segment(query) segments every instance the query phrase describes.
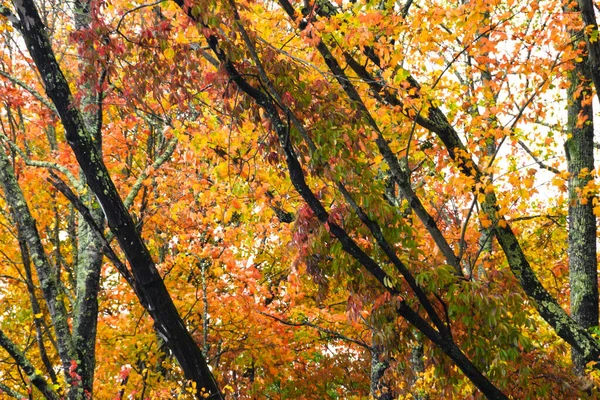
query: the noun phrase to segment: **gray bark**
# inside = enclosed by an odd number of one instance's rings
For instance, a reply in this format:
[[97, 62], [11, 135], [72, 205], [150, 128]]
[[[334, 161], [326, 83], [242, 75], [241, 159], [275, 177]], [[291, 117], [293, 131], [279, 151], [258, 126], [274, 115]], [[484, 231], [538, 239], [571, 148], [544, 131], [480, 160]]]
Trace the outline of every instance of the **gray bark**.
[[390, 365], [384, 350], [384, 346], [380, 343], [376, 343], [375, 336], [373, 334], [373, 342], [370, 349], [371, 357], [370, 386], [370, 393], [373, 398], [377, 400], [391, 400], [394, 396], [388, 383], [383, 378], [385, 373]]
[[[424, 358], [424, 351], [423, 336], [420, 332], [415, 332], [415, 341], [411, 345], [410, 365], [414, 376], [410, 383], [413, 387], [417, 380], [417, 376], [425, 371]], [[428, 400], [428, 395], [419, 390], [415, 390], [414, 387], [411, 391], [413, 396], [416, 400]]]
[[391, 400], [393, 396], [389, 389], [389, 386], [383, 381], [383, 377], [386, 371], [389, 367], [389, 364], [385, 358], [381, 359], [381, 352], [374, 349], [372, 352], [371, 367], [371, 394], [375, 400]]
[[[93, 393], [93, 382], [95, 366], [95, 348], [97, 328], [98, 302], [98, 293], [100, 286], [100, 275], [103, 259], [103, 245], [81, 214], [78, 218], [77, 241], [77, 261], [74, 267], [75, 271], [75, 300], [73, 326], [73, 338], [80, 362], [79, 374], [82, 378], [82, 389], [89, 393]], [[90, 26], [89, 0], [76, 0], [74, 6], [74, 17], [76, 29], [86, 29]], [[101, 154], [101, 133], [94, 129], [99, 126], [97, 120], [103, 118], [100, 110], [98, 113], [88, 112], [81, 113], [88, 132], [94, 132], [94, 138], [97, 149]], [[100, 208], [92, 195], [88, 193], [81, 198], [90, 211], [96, 225], [100, 227], [104, 226], [104, 218]], [[97, 101], [91, 90], [92, 82], [85, 82], [80, 89], [84, 91], [82, 101], [83, 108]], [[80, 173], [82, 180], [85, 181], [85, 177]], [[86, 61], [82, 60], [83, 66]]]
[[5, 199], [9, 206], [12, 218], [15, 222], [19, 231], [19, 237], [23, 237], [28, 246], [32, 262], [35, 267], [42, 291], [49, 310], [57, 341], [58, 352], [63, 366], [63, 373], [67, 382], [71, 382], [69, 371], [71, 361], [76, 359], [69, 327], [67, 313], [56, 276], [46, 254], [39, 235], [35, 221], [30, 212], [23, 194], [19, 186], [11, 163], [4, 151], [0, 151], [0, 185], [4, 191]]
[[[98, 309], [98, 297], [100, 274], [103, 258], [103, 247], [88, 224], [80, 216], [78, 234], [78, 261], [75, 266], [76, 294], [73, 319], [73, 338], [79, 361], [78, 373], [82, 378], [82, 388], [89, 393], [93, 393], [93, 381], [95, 366], [95, 351]], [[103, 220], [100, 209], [95, 205], [92, 199], [88, 198], [89, 208], [94, 211], [94, 217], [98, 225], [102, 226]]]
[[[594, 146], [593, 115], [591, 100], [592, 92], [589, 69], [585, 62], [576, 63], [570, 79], [568, 114], [568, 131], [571, 136], [565, 144], [566, 156], [569, 174], [569, 220], [568, 245], [571, 313], [574, 320], [586, 328], [598, 325], [599, 312], [598, 305], [598, 292], [596, 250], [596, 218], [593, 212], [593, 195], [582, 195], [582, 191], [592, 178], [589, 172], [594, 169], [594, 159], [593, 150]], [[586, 361], [579, 350], [572, 348], [572, 358], [575, 370], [579, 374], [583, 373]], [[582, 124], [576, 123], [581, 116], [587, 117], [587, 121]], [[576, 92], [581, 86], [585, 89], [576, 96]], [[589, 104], [581, 104], [587, 96]]]

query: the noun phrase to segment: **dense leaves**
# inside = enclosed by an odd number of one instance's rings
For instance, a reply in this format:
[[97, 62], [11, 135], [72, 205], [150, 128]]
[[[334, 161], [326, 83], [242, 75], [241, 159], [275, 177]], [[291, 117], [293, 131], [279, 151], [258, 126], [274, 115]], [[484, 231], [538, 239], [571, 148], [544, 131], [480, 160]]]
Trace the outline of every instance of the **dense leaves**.
[[[74, 2], [17, 0], [0, 4], [0, 142], [2, 146], [0, 161], [0, 390], [15, 398], [306, 398], [577, 398], [595, 395], [600, 354], [595, 250], [583, 258], [582, 252], [596, 242], [597, 172], [593, 166], [593, 135], [598, 33], [593, 2], [526, 1], [288, 2], [179, 0], [149, 3], [106, 0]], [[577, 313], [586, 307], [593, 317], [584, 321]], [[579, 158], [586, 149], [591, 159], [585, 166]]]

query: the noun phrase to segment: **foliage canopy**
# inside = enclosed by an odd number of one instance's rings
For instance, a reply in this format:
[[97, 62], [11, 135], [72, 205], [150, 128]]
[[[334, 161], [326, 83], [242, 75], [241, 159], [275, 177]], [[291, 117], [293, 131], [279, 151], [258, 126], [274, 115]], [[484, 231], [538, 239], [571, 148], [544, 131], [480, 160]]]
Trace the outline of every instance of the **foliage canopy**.
[[417, 398], [577, 398], [595, 396], [600, 358], [596, 237], [598, 174], [594, 166], [594, 100], [600, 80], [600, 48], [596, 15], [599, 7], [590, 0], [399, 1], [227, 1], [15, 0], [0, 4], [0, 188], [0, 391], [13, 398], [282, 398], [286, 399]]

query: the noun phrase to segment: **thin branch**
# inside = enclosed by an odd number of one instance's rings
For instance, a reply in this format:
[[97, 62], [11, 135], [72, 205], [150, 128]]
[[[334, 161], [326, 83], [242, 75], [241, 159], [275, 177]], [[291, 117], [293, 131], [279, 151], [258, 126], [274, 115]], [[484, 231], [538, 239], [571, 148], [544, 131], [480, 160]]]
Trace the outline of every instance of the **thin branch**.
[[266, 89], [267, 93], [274, 98], [276, 105], [284, 111], [287, 118], [291, 120], [294, 126], [302, 136], [312, 151], [316, 151], [316, 146], [308, 134], [304, 126], [297, 118], [290, 108], [285, 105], [281, 97], [274, 87], [267, 75], [258, 56], [256, 49], [249, 36], [242, 24], [234, 0], [229, 0], [229, 3], [233, 10], [236, 25], [259, 72], [261, 83]]
[[0, 70], [0, 76], [3, 76], [14, 84], [21, 87], [28, 92], [37, 99], [49, 109], [57, 116], [58, 116], [57, 110], [51, 102], [41, 94], [37, 91], [28, 85], [24, 82], [2, 70]]
[[518, 143], [540, 167], [540, 168], [545, 169], [556, 174], [560, 174], [559, 170], [553, 167], [546, 164], [536, 156], [522, 140], [519, 140]]
[[298, 323], [289, 321], [267, 313], [261, 311], [257, 311], [262, 315], [275, 320], [285, 325], [295, 327], [301, 327], [305, 326], [313, 328], [320, 332], [327, 334], [335, 338], [355, 344], [370, 351], [372, 350], [372, 347], [366, 343], [362, 341], [350, 338], [337, 332], [330, 329], [324, 328], [307, 320]]
[[379, 225], [374, 220], [370, 219], [361, 207], [355, 201], [342, 183], [338, 183], [338, 188], [347, 202], [354, 210], [363, 224], [368, 228], [380, 247], [398, 271], [404, 278], [417, 297], [434, 324], [441, 332], [449, 331], [449, 326], [445, 326], [441, 319], [423, 290], [418, 284], [404, 263], [400, 260], [392, 246], [385, 238]]
[[124, 201], [124, 206], [128, 209], [132, 206], [135, 198], [141, 189], [143, 185], [144, 180], [149, 177], [149, 169], [154, 171], [161, 167], [173, 154], [177, 144], [177, 139], [178, 138], [174, 137], [168, 141], [165, 149], [163, 153], [158, 157], [156, 159], [152, 165], [152, 167], [146, 169], [141, 173], [132, 187], [129, 194]]
[[6, 385], [2, 383], [0, 383], [0, 391], [9, 396], [17, 399], [22, 400], [28, 399], [29, 398], [25, 395], [20, 393], [12, 389]]
[[0, 139], [4, 140], [10, 147], [14, 151], [22, 158], [26, 165], [41, 168], [45, 168], [51, 170], [56, 170], [65, 175], [72, 186], [74, 186], [77, 192], [81, 193], [85, 191], [85, 189], [80, 181], [71, 173], [69, 169], [64, 166], [60, 164], [47, 161], [37, 160], [33, 160], [28, 157], [22, 149], [18, 146], [11, 140], [7, 138], [4, 134], [0, 133]]
[[461, 233], [461, 237], [459, 243], [459, 249], [458, 260], [462, 260], [466, 246], [465, 235], [466, 237], [467, 226], [470, 219], [473, 213], [474, 208], [477, 203], [477, 199], [475, 197], [470, 207], [466, 218], [462, 227]]
[[27, 377], [36, 388], [43, 394], [46, 399], [53, 400], [57, 400], [61, 399], [44, 377], [37, 373], [35, 368], [14, 342], [7, 337], [4, 331], [0, 330], [0, 346], [5, 349], [10, 356], [14, 359], [17, 364], [27, 375]]
[[50, 171], [50, 176], [46, 180], [51, 184], [69, 200], [82, 216], [86, 222], [92, 229], [95, 235], [102, 245], [104, 253], [107, 257], [115, 266], [132, 288], [136, 289], [136, 284], [131, 273], [123, 262], [119, 258], [114, 251], [105, 237], [102, 230], [97, 224], [91, 214], [90, 210], [83, 203], [60, 178], [54, 173]]
[[[36, 336], [40, 357], [53, 384], [57, 384], [58, 380], [49, 357], [43, 338], [44, 318], [35, 317], [36, 315], [40, 314], [42, 309], [36, 296], [30, 258], [26, 238], [24, 238], [22, 230], [18, 229], [18, 242], [26, 279], [26, 285], [30, 296], [31, 310], [34, 316], [34, 321]], [[49, 338], [52, 343], [52, 338], [50, 335]]]
[[115, 31], [116, 32], [123, 36], [124, 36], [120, 31], [121, 24], [122, 24], [125, 19], [125, 17], [129, 15], [131, 13], [138, 11], [142, 9], [159, 5], [164, 2], [159, 0], [159, 1], [154, 2], [149, 4], [143, 4], [135, 7], [124, 12], [116, 26]]

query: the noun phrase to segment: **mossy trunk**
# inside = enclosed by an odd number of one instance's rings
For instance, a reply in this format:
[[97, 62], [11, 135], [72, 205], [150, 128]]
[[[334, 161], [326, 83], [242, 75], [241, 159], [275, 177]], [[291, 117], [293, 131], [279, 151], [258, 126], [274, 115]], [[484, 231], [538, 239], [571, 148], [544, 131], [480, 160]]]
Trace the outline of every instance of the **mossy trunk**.
[[[571, 293], [570, 300], [572, 318], [586, 328], [598, 325], [598, 292], [596, 250], [596, 218], [593, 212], [593, 196], [585, 192], [585, 187], [592, 178], [591, 172], [594, 168], [593, 114], [591, 102], [592, 91], [587, 60], [576, 64], [570, 79], [568, 114], [568, 139], [565, 145], [569, 175], [568, 247], [569, 265], [569, 274]], [[585, 361], [577, 350], [572, 349], [572, 358], [575, 371], [581, 375], [585, 367]]]
[[[93, 395], [93, 385], [95, 365], [95, 349], [97, 329], [98, 303], [98, 293], [100, 286], [100, 275], [103, 259], [103, 251], [102, 244], [84, 218], [79, 215], [77, 225], [77, 257], [75, 265], [75, 284], [76, 299], [73, 315], [73, 338], [79, 361], [78, 373], [81, 377], [83, 391]], [[100, 154], [102, 154], [101, 143], [101, 124], [96, 120], [102, 118], [102, 112], [87, 111], [82, 113], [84, 123]], [[74, 20], [76, 29], [81, 30], [88, 29], [91, 21], [89, 0], [77, 0], [74, 4]], [[81, 200], [87, 205], [98, 227], [104, 226], [104, 216], [97, 202], [92, 194], [88, 192], [81, 196]], [[82, 108], [87, 109], [89, 105], [95, 104], [99, 106], [98, 98], [92, 89], [98, 82], [85, 81], [79, 87], [82, 92]], [[79, 67], [82, 74], [86, 66], [87, 60], [83, 58]], [[69, 398], [77, 398], [78, 395], [70, 391]], [[80, 171], [80, 177], [85, 183], [85, 176]]]

